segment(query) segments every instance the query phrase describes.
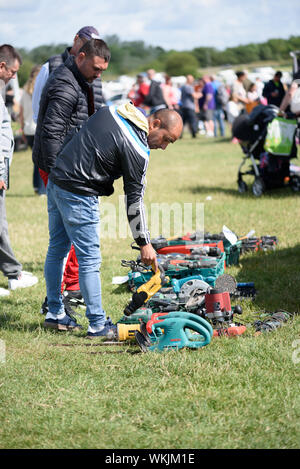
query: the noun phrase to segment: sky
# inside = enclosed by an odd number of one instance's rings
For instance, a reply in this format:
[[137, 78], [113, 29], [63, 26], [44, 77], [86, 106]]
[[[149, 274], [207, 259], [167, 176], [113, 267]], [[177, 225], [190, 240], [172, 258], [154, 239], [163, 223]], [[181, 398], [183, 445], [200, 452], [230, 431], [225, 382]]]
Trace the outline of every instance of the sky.
[[292, 35], [300, 36], [300, 0], [124, 0], [0, 0], [0, 44], [8, 43], [18, 48], [23, 47], [29, 50], [40, 45], [66, 43], [71, 44], [76, 33], [84, 25], [94, 25], [102, 37], [115, 34], [122, 40], [143, 40], [147, 45], [160, 46], [167, 50], [190, 50], [196, 47], [215, 47], [220, 50], [252, 42], [257, 43], [264, 42], [271, 38], [282, 38], [286, 39]]

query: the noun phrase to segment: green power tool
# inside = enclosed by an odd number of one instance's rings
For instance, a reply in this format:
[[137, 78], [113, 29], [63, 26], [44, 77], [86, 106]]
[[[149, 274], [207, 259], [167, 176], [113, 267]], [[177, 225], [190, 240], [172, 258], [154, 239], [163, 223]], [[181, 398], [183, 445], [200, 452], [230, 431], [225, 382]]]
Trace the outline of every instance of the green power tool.
[[[154, 321], [150, 321], [151, 325], [147, 323], [147, 331], [151, 326], [152, 334], [145, 336], [139, 332], [135, 333], [136, 339], [140, 347], [143, 352], [150, 351], [161, 351], [173, 349], [179, 350], [185, 347], [195, 349], [205, 346], [209, 344], [213, 335], [213, 330], [210, 324], [205, 320], [197, 315], [180, 311], [175, 311], [167, 314], [157, 315]], [[151, 342], [149, 344], [149, 338], [151, 338]]]

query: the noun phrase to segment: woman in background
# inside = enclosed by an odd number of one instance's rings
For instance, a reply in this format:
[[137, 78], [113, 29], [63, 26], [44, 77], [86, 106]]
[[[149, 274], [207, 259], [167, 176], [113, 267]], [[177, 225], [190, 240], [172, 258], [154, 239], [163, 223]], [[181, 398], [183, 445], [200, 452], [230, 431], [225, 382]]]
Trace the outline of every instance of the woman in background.
[[[20, 117], [21, 130], [26, 139], [27, 142], [32, 150], [34, 140], [34, 136], [36, 128], [36, 124], [33, 120], [32, 99], [32, 95], [34, 87], [35, 80], [40, 70], [41, 66], [34, 66], [32, 69], [28, 80], [23, 87], [23, 91], [20, 103]], [[36, 165], [34, 165], [33, 178], [33, 185], [35, 193], [39, 195], [44, 195], [46, 192], [45, 186], [42, 180]]]
[[172, 81], [170, 76], [166, 75], [165, 78], [165, 82], [161, 86], [163, 92], [163, 96], [166, 103], [169, 109], [179, 109], [178, 100], [178, 96], [176, 95], [176, 91], [172, 84]]

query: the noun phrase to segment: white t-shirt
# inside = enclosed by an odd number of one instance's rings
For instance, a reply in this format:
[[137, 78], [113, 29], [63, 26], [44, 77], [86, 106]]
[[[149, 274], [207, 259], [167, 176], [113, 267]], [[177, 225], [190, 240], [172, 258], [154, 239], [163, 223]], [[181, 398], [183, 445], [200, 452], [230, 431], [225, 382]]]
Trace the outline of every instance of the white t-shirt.
[[234, 101], [230, 100], [226, 105], [226, 109], [227, 117], [229, 123], [232, 124], [234, 120], [239, 114], [240, 111], [237, 105]]
[[42, 91], [46, 83], [49, 76], [49, 64], [47, 61], [41, 68], [36, 78], [32, 97], [32, 101], [33, 117], [34, 122], [37, 122], [39, 110], [40, 96], [41, 98]]
[[35, 134], [36, 126], [35, 122], [33, 120], [32, 99], [32, 97], [24, 90], [21, 98], [20, 105], [21, 105], [23, 109], [24, 127], [24, 134], [27, 135], [33, 135]]

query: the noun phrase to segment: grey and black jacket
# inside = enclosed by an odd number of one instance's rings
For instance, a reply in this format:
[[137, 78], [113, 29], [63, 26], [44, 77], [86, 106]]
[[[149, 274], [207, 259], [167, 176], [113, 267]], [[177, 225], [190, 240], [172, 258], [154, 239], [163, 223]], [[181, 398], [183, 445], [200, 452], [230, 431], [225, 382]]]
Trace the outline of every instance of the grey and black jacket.
[[113, 106], [103, 106], [92, 116], [64, 147], [57, 158], [55, 167], [51, 171], [49, 179], [64, 190], [87, 196], [107, 196], [112, 194], [114, 190], [113, 186], [114, 180], [122, 176], [123, 178], [127, 215], [133, 236], [139, 246], [150, 243], [150, 237], [146, 222], [143, 199], [146, 183], [145, 177], [148, 164], [150, 151], [148, 146], [146, 133], [130, 121], [118, 114], [117, 109]]

